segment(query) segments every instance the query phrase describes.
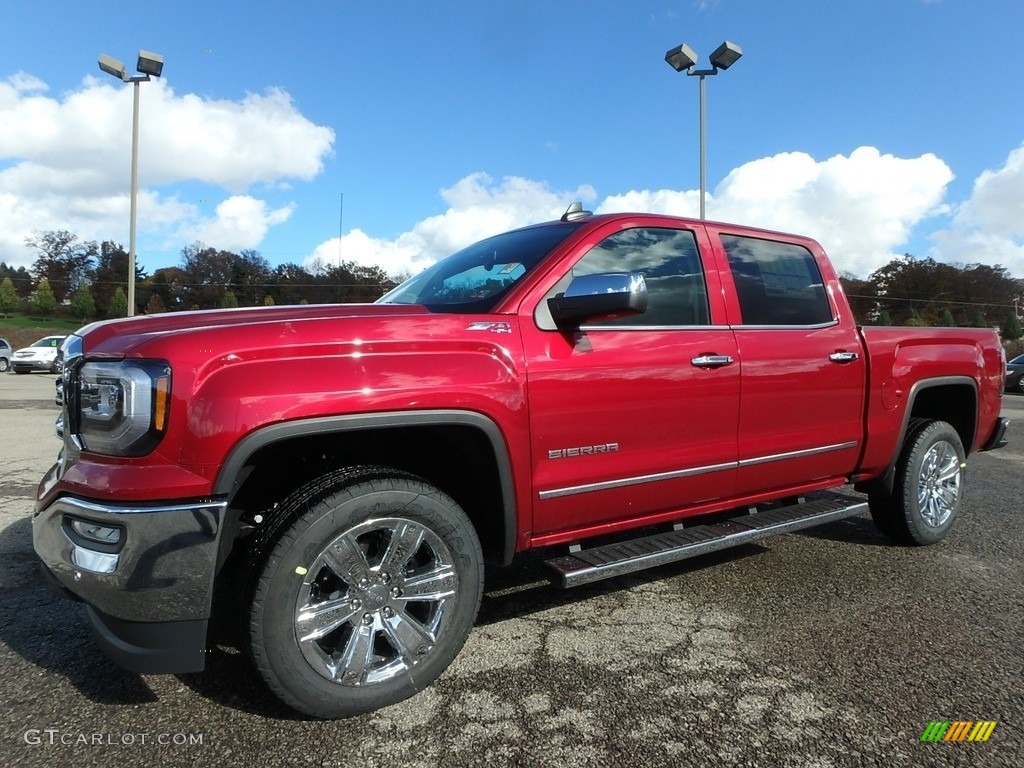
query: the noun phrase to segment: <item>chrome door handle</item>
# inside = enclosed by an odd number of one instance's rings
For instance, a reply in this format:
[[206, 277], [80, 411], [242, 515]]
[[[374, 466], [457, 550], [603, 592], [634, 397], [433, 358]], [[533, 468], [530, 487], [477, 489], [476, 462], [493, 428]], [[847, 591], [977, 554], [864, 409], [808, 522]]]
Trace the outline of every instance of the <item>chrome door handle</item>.
[[838, 363], [847, 363], [855, 361], [859, 358], [859, 354], [855, 352], [838, 351], [833, 353], [829, 357], [830, 361]]
[[704, 354], [691, 359], [691, 364], [696, 367], [713, 369], [732, 364], [734, 360], [731, 356], [725, 355], [720, 355]]

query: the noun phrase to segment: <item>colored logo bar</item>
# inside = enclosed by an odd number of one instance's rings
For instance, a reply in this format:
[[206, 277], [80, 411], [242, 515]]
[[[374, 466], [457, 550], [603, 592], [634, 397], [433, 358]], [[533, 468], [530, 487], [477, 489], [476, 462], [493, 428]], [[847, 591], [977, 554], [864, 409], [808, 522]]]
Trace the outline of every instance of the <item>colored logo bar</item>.
[[987, 741], [997, 725], [997, 721], [931, 721], [920, 737], [920, 742], [958, 741]]

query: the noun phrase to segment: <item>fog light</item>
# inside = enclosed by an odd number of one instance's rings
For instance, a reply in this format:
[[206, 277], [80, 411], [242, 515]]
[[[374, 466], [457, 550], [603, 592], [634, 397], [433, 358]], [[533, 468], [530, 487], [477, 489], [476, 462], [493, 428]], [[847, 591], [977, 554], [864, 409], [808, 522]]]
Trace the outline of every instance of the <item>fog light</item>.
[[111, 547], [116, 547], [120, 545], [123, 531], [120, 527], [105, 526], [95, 522], [77, 519], [71, 519], [71, 529], [83, 539]]

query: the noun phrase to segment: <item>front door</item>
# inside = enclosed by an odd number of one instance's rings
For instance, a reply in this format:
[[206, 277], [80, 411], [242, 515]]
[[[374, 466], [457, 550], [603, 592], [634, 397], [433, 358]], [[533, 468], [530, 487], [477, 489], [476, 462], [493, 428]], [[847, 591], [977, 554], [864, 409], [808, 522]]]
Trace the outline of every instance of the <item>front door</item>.
[[[527, 364], [534, 481], [534, 536], [537, 543], [566, 539], [567, 532], [586, 530], [588, 535], [615, 528], [615, 523], [650, 516], [667, 517], [694, 505], [731, 495], [734, 483], [739, 394], [739, 364], [733, 333], [727, 326], [716, 274], [705, 275], [701, 253], [707, 245], [703, 228], [690, 229], [644, 223], [640, 218], [630, 222], [614, 222], [579, 247], [578, 254], [551, 282], [543, 298], [532, 307], [523, 307], [522, 327]], [[629, 271], [644, 275], [650, 299], [645, 313], [628, 317], [598, 319], [574, 331], [557, 330], [546, 308], [546, 299], [563, 290], [575, 275]]]

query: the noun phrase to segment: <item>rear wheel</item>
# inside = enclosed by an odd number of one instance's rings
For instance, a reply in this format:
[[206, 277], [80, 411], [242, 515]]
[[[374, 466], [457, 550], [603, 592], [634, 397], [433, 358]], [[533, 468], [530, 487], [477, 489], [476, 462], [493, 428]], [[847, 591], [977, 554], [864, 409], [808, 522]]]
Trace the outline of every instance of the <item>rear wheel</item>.
[[9, 369], [9, 361], [5, 358], [0, 358], [0, 373], [6, 373]]
[[965, 453], [958, 433], [947, 422], [919, 419], [912, 421], [897, 465], [892, 495], [869, 495], [869, 504], [873, 520], [883, 533], [901, 542], [914, 545], [934, 544], [945, 538], [958, 516], [964, 490]]
[[464, 644], [474, 622], [482, 594], [483, 574], [481, 547], [471, 523], [455, 501], [418, 478], [384, 469], [363, 467], [332, 473], [312, 482], [288, 500], [279, 511], [293, 521], [268, 548], [250, 603], [249, 646], [255, 665], [273, 692], [287, 704], [306, 714], [322, 718], [346, 717], [399, 702], [431, 684], [450, 664]]

